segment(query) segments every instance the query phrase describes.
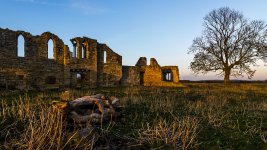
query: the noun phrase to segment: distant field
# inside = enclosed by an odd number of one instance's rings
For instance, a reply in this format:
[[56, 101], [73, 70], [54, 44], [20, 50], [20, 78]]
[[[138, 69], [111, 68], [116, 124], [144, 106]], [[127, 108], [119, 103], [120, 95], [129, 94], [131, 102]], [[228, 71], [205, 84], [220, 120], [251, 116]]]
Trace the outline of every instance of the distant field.
[[133, 87], [121, 88], [106, 88], [87, 90], [75, 90], [71, 91], [71, 100], [81, 96], [102, 93], [109, 96], [115, 96], [119, 97], [123, 106], [122, 117], [108, 123], [100, 125], [95, 125], [97, 131], [91, 133], [85, 138], [79, 137], [77, 133], [83, 128], [89, 125], [69, 125], [64, 119], [61, 112], [55, 111], [50, 107], [53, 100], [61, 100], [60, 92], [50, 91], [35, 93], [1, 92], [0, 103], [0, 149], [82, 149], [86, 148], [105, 149], [197, 149], [267, 149], [267, 83], [236, 83], [228, 86], [218, 83], [184, 83], [186, 87], [182, 88]]

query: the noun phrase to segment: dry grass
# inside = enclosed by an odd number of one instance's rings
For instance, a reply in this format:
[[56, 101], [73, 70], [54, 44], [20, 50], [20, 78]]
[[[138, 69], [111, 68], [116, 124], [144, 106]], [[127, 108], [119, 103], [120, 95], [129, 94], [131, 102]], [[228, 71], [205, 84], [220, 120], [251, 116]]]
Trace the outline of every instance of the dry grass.
[[[221, 84], [187, 84], [188, 88], [156, 88], [152, 87], [148, 88], [133, 87], [123, 88], [109, 88], [93, 90], [74, 90], [69, 93], [62, 94], [55, 92], [35, 93], [21, 94], [18, 96], [0, 96], [0, 149], [131, 149], [226, 149], [267, 149], [267, 85], [263, 84], [235, 84], [227, 87]], [[89, 123], [85, 125], [72, 124], [65, 119], [61, 112], [52, 109], [51, 104], [52, 101], [62, 99], [67, 100], [76, 98], [85, 95], [97, 94], [95, 93], [102, 93], [106, 95], [113, 95], [119, 97], [123, 106], [122, 117], [107, 124], [95, 125], [91, 126]]]
[[1, 100], [1, 105], [2, 110], [0, 116], [2, 120], [0, 124], [1, 128], [1, 137], [5, 137], [3, 144], [0, 149], [28, 149], [32, 150], [39, 149], [60, 149], [69, 148], [73, 149], [82, 148], [90, 148], [94, 145], [95, 141], [94, 141], [97, 134], [92, 132], [91, 131], [92, 135], [85, 136], [81, 136], [79, 128], [75, 129], [72, 131], [68, 131], [67, 126], [66, 120], [64, 120], [62, 113], [57, 110], [53, 110], [51, 106], [47, 103], [40, 99], [34, 99], [27, 97], [21, 97], [16, 101], [12, 101], [9, 104], [7, 100]]
[[160, 146], [157, 148], [167, 148], [163, 146], [168, 146], [168, 148], [177, 149], [187, 149], [196, 146], [196, 139], [199, 123], [197, 119], [188, 117], [187, 118], [179, 119], [181, 118], [176, 118], [173, 122], [169, 122], [169, 123], [165, 120], [158, 120], [153, 124], [147, 123], [143, 125], [139, 132], [139, 138], [141, 143], [148, 143], [151, 145], [156, 145]]

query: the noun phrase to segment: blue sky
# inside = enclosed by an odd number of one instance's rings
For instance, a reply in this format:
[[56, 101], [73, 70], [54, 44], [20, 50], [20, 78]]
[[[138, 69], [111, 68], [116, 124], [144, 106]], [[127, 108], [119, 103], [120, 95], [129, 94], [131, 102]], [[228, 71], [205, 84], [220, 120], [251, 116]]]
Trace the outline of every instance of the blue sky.
[[[266, 21], [267, 17], [267, 13], [266, 8], [267, 4], [267, 0], [182, 0], [102, 0], [0, 0], [1, 3], [0, 8], [0, 28], [9, 28], [13, 30], [23, 30], [31, 33], [34, 35], [38, 35], [46, 31], [49, 31], [59, 36], [69, 47], [72, 51], [72, 46], [69, 39], [79, 36], [86, 36], [98, 40], [98, 42], [105, 43], [116, 52], [123, 56], [123, 65], [134, 65], [140, 56], [146, 56], [148, 59], [152, 57], [156, 58], [160, 65], [178, 65], [180, 72], [180, 78], [184, 80], [213, 79], [220, 79], [214, 73], [210, 73], [204, 76], [200, 75], [195, 77], [189, 69], [189, 65], [194, 55], [188, 55], [187, 52], [194, 38], [201, 35], [203, 19], [211, 10], [226, 6], [242, 12], [244, 16], [252, 20], [257, 19]], [[253, 67], [257, 70], [253, 79], [267, 79], [267, 67], [263, 63], [259, 62], [259, 66]], [[246, 77], [238, 79], [248, 79]]]

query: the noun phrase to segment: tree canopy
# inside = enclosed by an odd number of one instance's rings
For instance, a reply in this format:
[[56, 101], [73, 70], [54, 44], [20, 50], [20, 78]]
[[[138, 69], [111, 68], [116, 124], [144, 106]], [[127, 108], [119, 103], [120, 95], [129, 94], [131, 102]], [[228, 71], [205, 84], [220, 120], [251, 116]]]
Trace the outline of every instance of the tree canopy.
[[219, 75], [224, 75], [224, 82], [228, 84], [230, 80], [230, 76], [243, 76], [243, 74], [247, 74], [248, 78], [252, 78], [255, 72], [256, 71], [251, 69], [251, 65], [256, 65], [256, 61], [260, 59], [267, 62], [267, 27], [265, 22], [260, 20], [253, 20], [251, 21], [245, 18], [242, 13], [231, 9], [227, 7], [225, 7], [215, 10], [214, 10], [207, 14], [204, 18], [204, 28], [202, 36], [195, 38], [192, 45], [188, 52], [194, 54], [194, 58], [190, 65], [191, 70], [196, 74], [201, 73], [205, 74], [211, 71], [219, 71]]

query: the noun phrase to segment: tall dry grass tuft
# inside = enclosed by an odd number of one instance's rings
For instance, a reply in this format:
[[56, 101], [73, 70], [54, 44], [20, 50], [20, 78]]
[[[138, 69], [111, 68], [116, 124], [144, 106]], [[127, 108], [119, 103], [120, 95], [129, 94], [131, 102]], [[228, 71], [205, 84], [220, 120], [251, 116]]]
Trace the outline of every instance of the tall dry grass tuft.
[[13, 100], [10, 104], [7, 100], [1, 100], [1, 109], [0, 116], [1, 120], [0, 125], [0, 137], [5, 137], [4, 143], [0, 145], [0, 149], [30, 149], [28, 150], [42, 149], [46, 150], [53, 149], [91, 149], [94, 145], [98, 137], [98, 133], [94, 131], [92, 127], [89, 126], [82, 130], [78, 126], [73, 129], [67, 129], [67, 123], [63, 116], [61, 112], [57, 110], [53, 110], [49, 103], [45, 102], [40, 99], [32, 99], [28, 97], [21, 97], [17, 100]]
[[154, 146], [158, 146], [156, 147], [160, 148], [168, 146], [169, 148], [182, 149], [187, 149], [196, 146], [196, 139], [198, 132], [199, 125], [199, 121], [195, 118], [187, 117], [185, 118], [177, 118], [173, 121], [172, 122], [168, 122], [164, 119], [156, 120], [158, 121], [153, 124], [149, 123], [143, 124], [141, 129], [139, 131], [139, 136], [140, 142], [144, 144], [148, 144], [153, 147]]
[[63, 123], [63, 119], [61, 114], [59, 113], [61, 112], [53, 112], [52, 113], [51, 108], [45, 108], [41, 109], [39, 114], [34, 113], [29, 116], [28, 125], [28, 126], [21, 135], [19, 139], [19, 140], [14, 141], [13, 145], [16, 145], [16, 147], [28, 149], [60, 149], [62, 146], [62, 141], [64, 141]]

